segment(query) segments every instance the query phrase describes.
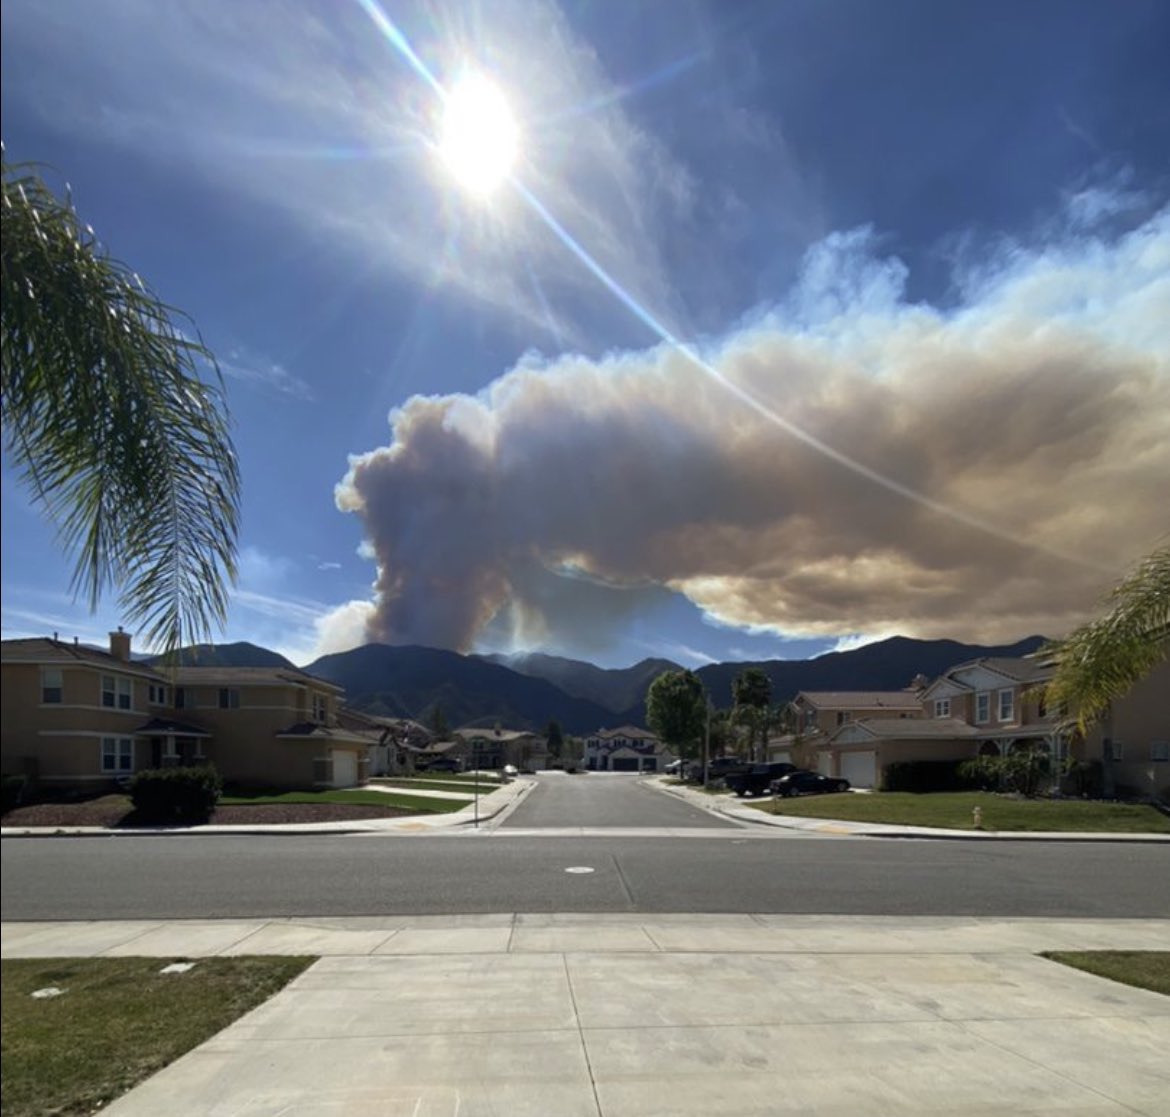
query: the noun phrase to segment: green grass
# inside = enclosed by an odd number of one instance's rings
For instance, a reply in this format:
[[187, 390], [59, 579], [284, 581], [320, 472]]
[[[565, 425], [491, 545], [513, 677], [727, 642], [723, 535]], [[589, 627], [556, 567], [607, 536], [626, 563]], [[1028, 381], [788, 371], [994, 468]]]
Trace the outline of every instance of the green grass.
[[461, 809], [466, 803], [462, 800], [446, 800], [372, 791], [341, 790], [304, 791], [266, 791], [246, 792], [237, 790], [232, 794], [224, 794], [219, 801], [221, 805], [300, 804], [331, 803], [405, 808], [422, 813], [445, 813]]
[[924, 793], [882, 792], [870, 794], [842, 794], [758, 802], [750, 805], [770, 813], [812, 818], [973, 830], [973, 807], [982, 807], [982, 830], [1077, 832], [1170, 833], [1170, 820], [1149, 805], [1070, 800], [1024, 800], [983, 792]]
[[[218, 1032], [245, 1013], [268, 999], [316, 959], [305, 957], [243, 957], [202, 959], [186, 974], [161, 975], [158, 971], [174, 959], [134, 958], [5, 960], [0, 965], [2, 977], [2, 1059], [0, 1067], [4, 1117], [40, 1117], [90, 1114]], [[48, 987], [63, 988], [64, 994], [50, 999], [33, 999], [31, 992]]]
[[[382, 786], [408, 789], [413, 788], [454, 792], [472, 794], [475, 786], [469, 781], [447, 781], [422, 777], [418, 778], [386, 778], [378, 777], [369, 782]], [[492, 790], [499, 786], [498, 783], [482, 780], [480, 784], [481, 793]]]
[[1097, 951], [1085, 952], [1056, 951], [1043, 953], [1042, 957], [1103, 977], [1126, 984], [1170, 996], [1170, 951]]

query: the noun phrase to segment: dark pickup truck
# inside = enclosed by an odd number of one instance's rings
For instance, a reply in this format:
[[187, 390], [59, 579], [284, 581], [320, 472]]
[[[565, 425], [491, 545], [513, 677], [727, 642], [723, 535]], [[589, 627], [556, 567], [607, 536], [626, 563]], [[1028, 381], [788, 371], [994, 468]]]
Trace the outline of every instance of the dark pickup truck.
[[724, 778], [724, 785], [739, 797], [767, 794], [772, 781], [797, 770], [795, 765], [788, 763], [764, 763], [750, 765], [740, 770], [729, 772]]

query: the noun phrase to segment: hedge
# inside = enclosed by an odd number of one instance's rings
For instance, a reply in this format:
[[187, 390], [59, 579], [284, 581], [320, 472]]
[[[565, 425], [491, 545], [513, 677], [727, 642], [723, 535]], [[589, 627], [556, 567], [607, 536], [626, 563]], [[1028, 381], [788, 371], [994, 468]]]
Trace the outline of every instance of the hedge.
[[985, 780], [961, 774], [959, 770], [964, 761], [952, 760], [948, 761], [913, 761], [893, 762], [886, 766], [883, 773], [882, 790], [921, 793], [945, 791], [979, 790], [987, 785]]
[[166, 823], [189, 823], [206, 821], [213, 812], [222, 792], [222, 779], [214, 767], [208, 766], [180, 767], [142, 770], [131, 779], [130, 793], [133, 806], [143, 821]]

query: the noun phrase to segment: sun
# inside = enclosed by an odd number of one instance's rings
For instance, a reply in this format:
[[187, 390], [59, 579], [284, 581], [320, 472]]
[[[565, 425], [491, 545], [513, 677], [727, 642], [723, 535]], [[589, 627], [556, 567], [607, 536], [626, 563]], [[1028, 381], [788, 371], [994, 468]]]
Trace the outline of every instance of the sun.
[[493, 192], [508, 176], [515, 162], [519, 144], [519, 130], [514, 116], [501, 90], [489, 79], [480, 75], [470, 75], [463, 78], [452, 88], [445, 101], [438, 147], [441, 158], [460, 185], [473, 194], [485, 196]]

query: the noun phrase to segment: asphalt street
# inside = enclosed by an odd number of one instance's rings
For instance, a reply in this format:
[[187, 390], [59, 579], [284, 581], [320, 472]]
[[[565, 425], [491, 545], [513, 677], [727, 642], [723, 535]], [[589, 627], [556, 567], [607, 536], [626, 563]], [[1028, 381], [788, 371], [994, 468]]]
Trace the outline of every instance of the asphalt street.
[[651, 828], [687, 827], [736, 828], [736, 824], [727, 818], [710, 814], [652, 788], [636, 776], [606, 773], [538, 776], [538, 786], [502, 824], [502, 829], [559, 828], [577, 827], [602, 828], [646, 827]]

